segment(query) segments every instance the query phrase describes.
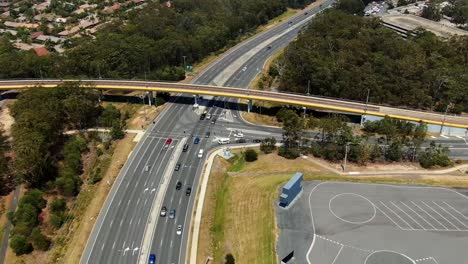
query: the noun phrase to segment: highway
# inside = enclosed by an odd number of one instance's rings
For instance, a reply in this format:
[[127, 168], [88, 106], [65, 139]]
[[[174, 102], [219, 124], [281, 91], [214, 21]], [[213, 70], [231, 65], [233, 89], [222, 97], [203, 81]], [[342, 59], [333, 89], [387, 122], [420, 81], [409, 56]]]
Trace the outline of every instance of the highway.
[[[222, 96], [212, 99], [208, 95], [200, 103], [207, 106], [207, 110], [218, 118], [214, 125], [208, 120], [199, 120], [199, 115], [192, 110], [193, 97], [181, 94], [170, 102], [161, 116], [149, 128], [132, 153], [114, 184], [95, 225], [80, 263], [147, 263], [149, 253], [156, 254], [156, 263], [185, 263], [187, 242], [195, 195], [203, 162], [209, 149], [217, 145], [214, 138], [230, 136], [233, 130], [242, 130], [248, 139], [270, 136], [281, 137], [281, 130], [277, 128], [270, 128], [247, 124], [241, 120], [232, 98]], [[307, 15], [301, 14], [291, 19], [293, 23], [285, 22], [234, 47], [197, 77], [191, 85], [184, 85], [192, 90], [184, 90], [186, 94], [203, 93], [192, 89], [204, 85], [218, 85], [246, 88], [261, 69], [266, 59], [293, 39], [303, 25], [300, 21], [307, 19], [317, 10], [316, 8]], [[159, 217], [159, 211], [162, 206], [176, 210], [176, 218]], [[140, 90], [145, 90], [155, 83], [141, 82], [130, 82]], [[190, 149], [186, 152], [177, 152], [181, 141], [186, 139]], [[175, 233], [177, 225], [183, 225], [183, 231], [181, 237]], [[200, 148], [205, 150], [205, 156], [201, 159], [196, 156]], [[167, 137], [174, 139], [169, 147], [164, 147]], [[175, 171], [171, 164], [181, 163], [180, 171]], [[167, 190], [161, 184], [169, 174]], [[464, 142], [459, 139], [448, 139], [461, 146]], [[183, 185], [181, 190], [176, 190], [175, 185], [180, 180]], [[192, 187], [192, 195], [186, 196], [186, 187]], [[156, 208], [156, 217], [151, 216], [151, 207]], [[183, 84], [165, 83], [171, 88]], [[201, 138], [199, 144], [192, 143], [195, 137]], [[212, 132], [209, 138], [204, 138], [208, 131]], [[162, 195], [162, 201], [157, 200], [158, 195]], [[270, 45], [271, 49], [263, 48]], [[149, 238], [149, 243], [144, 242]]]
[[[198, 150], [202, 148], [206, 150], [214, 146], [213, 136], [227, 136], [239, 125], [234, 125], [234, 116], [220, 118], [213, 126], [209, 120], [200, 121], [198, 116], [192, 109], [193, 98], [180, 96], [169, 104], [165, 112], [147, 130], [121, 171], [98, 217], [81, 259], [81, 263], [147, 263], [149, 253], [156, 253], [157, 263], [184, 263], [186, 246], [194, 197], [203, 160], [197, 157]], [[267, 40], [280, 34], [289, 38], [283, 42], [279, 41], [284, 46], [297, 32], [290, 34], [289, 26], [282, 24], [235, 47], [195, 80], [195, 83], [211, 83], [224, 69], [223, 65], [231, 65], [231, 61]], [[158, 213], [162, 205], [167, 206], [168, 210], [176, 209], [175, 219], [163, 218], [154, 219], [151, 215], [151, 207], [155, 206]], [[167, 171], [171, 177], [161, 205], [153, 205], [157, 194], [164, 191], [160, 185]], [[184, 137], [188, 139], [189, 150], [176, 156], [177, 145]], [[167, 165], [175, 160], [183, 165], [179, 171], [171, 173], [172, 168]], [[255, 74], [234, 77], [248, 84]], [[254, 54], [250, 63], [255, 66], [263, 63], [264, 59], [256, 59]], [[207, 108], [218, 116], [225, 111], [221, 108]], [[179, 224], [183, 225], [183, 236], [176, 235], [176, 227]], [[182, 190], [176, 192], [175, 185], [178, 180], [183, 182]], [[185, 191], [188, 186], [193, 187], [193, 195], [186, 196]], [[165, 141], [170, 136], [173, 140], [170, 147], [165, 147]], [[143, 244], [144, 237], [150, 235], [150, 245]], [[211, 129], [212, 137], [205, 139], [205, 133]], [[201, 139], [199, 144], [193, 144], [193, 136]], [[307, 16], [299, 16], [292, 19], [299, 21], [307, 18]], [[250, 137], [264, 137], [255, 131]], [[269, 56], [278, 46], [268, 54], [262, 54], [262, 58]], [[156, 230], [150, 230], [157, 223]], [[286, 29], [288, 34], [281, 34]], [[250, 133], [245, 133], [248, 138]], [[203, 103], [209, 103], [205, 99]]]

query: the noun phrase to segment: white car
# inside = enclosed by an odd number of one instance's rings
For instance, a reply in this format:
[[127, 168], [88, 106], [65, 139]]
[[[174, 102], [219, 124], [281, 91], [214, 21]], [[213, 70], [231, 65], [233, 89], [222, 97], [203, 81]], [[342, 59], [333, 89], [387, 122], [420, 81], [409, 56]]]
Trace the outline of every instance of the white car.
[[210, 120], [211, 118], [211, 114], [207, 114], [206, 116], [206, 120]]
[[242, 132], [238, 131], [237, 130], [234, 134], [234, 137], [239, 138], [243, 138], [244, 136]]
[[182, 233], [182, 226], [180, 225], [178, 225], [176, 233], [178, 234], [176, 235], [181, 235]]

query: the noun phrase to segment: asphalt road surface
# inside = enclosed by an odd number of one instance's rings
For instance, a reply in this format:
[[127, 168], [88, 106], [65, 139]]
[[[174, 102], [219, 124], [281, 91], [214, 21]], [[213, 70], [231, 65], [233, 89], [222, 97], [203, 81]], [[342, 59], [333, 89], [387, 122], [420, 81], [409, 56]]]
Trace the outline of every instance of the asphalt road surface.
[[420, 263], [424, 264], [445, 263], [464, 263], [468, 257], [464, 250], [468, 245], [468, 199], [465, 195], [451, 189], [424, 187], [375, 184], [331, 183], [320, 183], [307, 195], [312, 217], [316, 240], [311, 246], [308, 252], [308, 263], [328, 263], [367, 264]]
[[[186, 231], [189, 227], [193, 205], [193, 196], [186, 196], [185, 191], [189, 186], [196, 190], [203, 159], [197, 157], [198, 149], [207, 150], [216, 144], [212, 140], [217, 135], [228, 135], [239, 125], [235, 125], [238, 115], [230, 113], [230, 118], [221, 119], [214, 124], [207, 120], [200, 121], [197, 114], [192, 110], [191, 102], [192, 98], [181, 96], [170, 102], [167, 109], [147, 131], [124, 166], [108, 197], [95, 225], [82, 257], [81, 263], [136, 263], [140, 257], [145, 258], [151, 253], [156, 254], [157, 263], [184, 263], [188, 235]], [[223, 84], [227, 84], [246, 87], [257, 73], [251, 70], [261, 68], [266, 58], [293, 39], [300, 27], [291, 25], [306, 19], [310, 20], [309, 16], [302, 15], [292, 18], [292, 23], [285, 23], [275, 27], [239, 45], [197, 78], [194, 83], [210, 83], [221, 74], [229, 78], [222, 78]], [[171, 159], [177, 159], [182, 165], [180, 170], [173, 173], [162, 204], [167, 206], [168, 210], [176, 209], [175, 219], [159, 218], [150, 249], [142, 247], [143, 237], [147, 226], [156, 220], [150, 218], [150, 212], [155, 196], [159, 191], [161, 179], [164, 174]], [[242, 71], [223, 72], [234, 60], [251, 51], [247, 64], [241, 66]], [[188, 137], [189, 150], [174, 158], [174, 147], [184, 136]], [[220, 118], [223, 108], [207, 108]], [[273, 47], [260, 50], [254, 49], [263, 43], [267, 43]], [[181, 191], [175, 191], [176, 181], [184, 182]], [[182, 236], [176, 235], [176, 228], [179, 224], [183, 226]], [[173, 138], [171, 146], [165, 147], [167, 137]], [[204, 138], [206, 132], [213, 130], [213, 137]], [[193, 139], [198, 136], [201, 140], [199, 144], [193, 144]], [[254, 129], [250, 137], [260, 136]], [[201, 103], [210, 103], [210, 100], [205, 100]], [[148, 260], [142, 259], [143, 263]]]

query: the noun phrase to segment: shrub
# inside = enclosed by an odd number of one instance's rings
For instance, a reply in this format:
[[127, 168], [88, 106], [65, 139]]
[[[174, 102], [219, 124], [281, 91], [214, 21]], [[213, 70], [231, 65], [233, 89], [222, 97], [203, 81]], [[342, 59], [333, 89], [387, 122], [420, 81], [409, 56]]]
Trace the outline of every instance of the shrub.
[[273, 137], [269, 138], [265, 138], [264, 141], [263, 139], [260, 145], [260, 150], [266, 154], [272, 153], [275, 149], [276, 151], [276, 139]]
[[279, 150], [278, 154], [283, 157], [287, 159], [295, 159], [300, 156], [299, 149], [295, 148], [290, 148], [280, 147]]
[[30, 253], [33, 249], [31, 243], [28, 243], [26, 237], [21, 235], [13, 235], [11, 238], [10, 243], [10, 247], [11, 247], [13, 251], [17, 256]]
[[102, 175], [100, 167], [97, 168], [97, 169], [93, 171], [89, 179], [89, 182], [92, 184], [94, 184], [102, 180]]
[[252, 149], [249, 149], [245, 151], [245, 160], [248, 162], [252, 162], [257, 160], [258, 156], [258, 155], [256, 151]]
[[125, 134], [123, 130], [122, 129], [121, 125], [117, 123], [114, 123], [110, 132], [111, 138], [114, 140], [120, 139], [124, 138]]
[[65, 215], [62, 213], [54, 213], [50, 215], [49, 222], [54, 228], [58, 229], [64, 224], [65, 220]]
[[59, 198], [60, 199], [55, 199], [51, 202], [50, 207], [51, 212], [54, 213], [61, 212], [65, 211], [66, 207], [66, 203], [65, 199]]
[[41, 232], [38, 228], [34, 228], [32, 232], [30, 237], [32, 241], [34, 248], [39, 250], [44, 251], [48, 250], [50, 246], [50, 240], [43, 234]]

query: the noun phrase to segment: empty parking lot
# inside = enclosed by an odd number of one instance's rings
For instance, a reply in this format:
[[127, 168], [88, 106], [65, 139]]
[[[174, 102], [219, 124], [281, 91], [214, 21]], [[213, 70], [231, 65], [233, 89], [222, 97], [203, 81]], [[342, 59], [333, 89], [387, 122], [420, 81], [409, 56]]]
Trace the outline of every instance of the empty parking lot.
[[425, 187], [356, 183], [322, 182], [320, 183], [307, 183], [299, 200], [288, 210], [278, 209], [279, 217], [279, 224], [281, 231], [278, 252], [281, 256], [295, 249], [295, 258], [292, 263], [327, 264], [423, 264], [466, 263], [468, 255], [465, 250], [468, 246], [468, 198], [463, 194], [452, 189]]

